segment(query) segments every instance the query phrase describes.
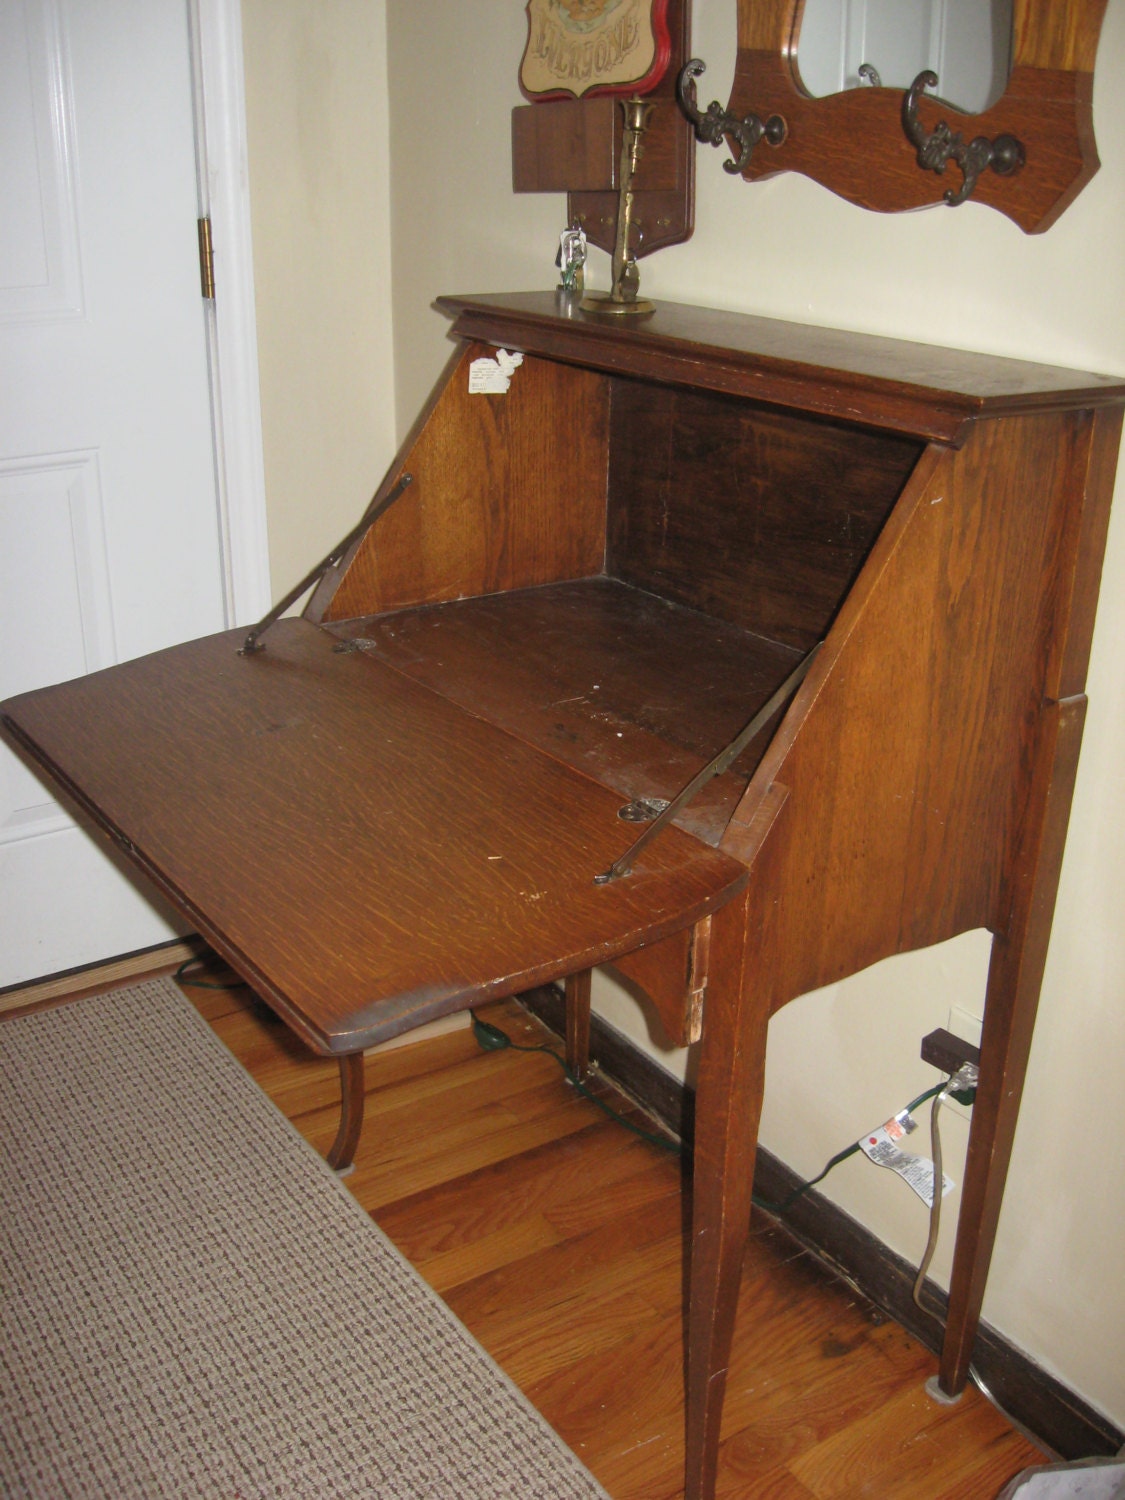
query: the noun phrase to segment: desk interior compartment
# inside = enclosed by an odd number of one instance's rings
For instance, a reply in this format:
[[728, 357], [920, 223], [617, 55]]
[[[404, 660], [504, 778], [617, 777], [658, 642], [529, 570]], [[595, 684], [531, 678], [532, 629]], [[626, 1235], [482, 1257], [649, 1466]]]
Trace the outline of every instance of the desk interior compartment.
[[[314, 602], [314, 612], [329, 628], [467, 708], [632, 798], [671, 797], [751, 719], [808, 650], [822, 639], [925, 446], [917, 439], [778, 410], [736, 397], [611, 375], [528, 356], [504, 395], [468, 395], [468, 366], [484, 352], [478, 345], [447, 375], [426, 423], [395, 467], [413, 473], [414, 483]], [[717, 845], [775, 726], [770, 725], [682, 817], [682, 826]]]

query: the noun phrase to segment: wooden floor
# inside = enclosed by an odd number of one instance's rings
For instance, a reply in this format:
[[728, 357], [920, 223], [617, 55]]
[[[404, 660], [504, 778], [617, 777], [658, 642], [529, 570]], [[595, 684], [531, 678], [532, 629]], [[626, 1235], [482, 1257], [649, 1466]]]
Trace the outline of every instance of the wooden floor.
[[[673, 1500], [682, 1495], [683, 1413], [682, 1333], [686, 1202], [679, 1158], [630, 1133], [576, 1094], [552, 1059], [540, 1053], [480, 1050], [467, 1030], [367, 1057], [367, 1120], [348, 1187], [608, 1489], [614, 1500]], [[956, 1407], [938, 1407], [922, 1389], [937, 1360], [762, 1218], [749, 1242], [726, 1407], [718, 1495], [776, 1500], [992, 1500], [1011, 1476], [1044, 1458], [971, 1389]], [[331, 1145], [337, 1121], [337, 1066], [312, 1057], [244, 990], [190, 988], [186, 991], [219, 1035], [307, 1139], [322, 1153]], [[518, 1042], [540, 1042], [550, 1036], [512, 1001], [481, 1012]]]

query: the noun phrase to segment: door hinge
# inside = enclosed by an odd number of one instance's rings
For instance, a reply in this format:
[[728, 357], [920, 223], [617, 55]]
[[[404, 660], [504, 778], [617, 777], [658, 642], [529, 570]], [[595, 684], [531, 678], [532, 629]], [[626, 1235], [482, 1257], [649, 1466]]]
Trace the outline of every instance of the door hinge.
[[215, 296], [214, 258], [210, 217], [204, 217], [197, 221], [201, 287], [203, 299], [212, 300]]

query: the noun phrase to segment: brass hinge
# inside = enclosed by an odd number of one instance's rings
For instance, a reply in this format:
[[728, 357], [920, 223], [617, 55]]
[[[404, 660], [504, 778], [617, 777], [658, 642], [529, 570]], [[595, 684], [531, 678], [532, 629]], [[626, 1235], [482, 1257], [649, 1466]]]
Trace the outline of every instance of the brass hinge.
[[201, 284], [202, 296], [209, 301], [215, 298], [214, 258], [210, 217], [204, 217], [197, 222]]

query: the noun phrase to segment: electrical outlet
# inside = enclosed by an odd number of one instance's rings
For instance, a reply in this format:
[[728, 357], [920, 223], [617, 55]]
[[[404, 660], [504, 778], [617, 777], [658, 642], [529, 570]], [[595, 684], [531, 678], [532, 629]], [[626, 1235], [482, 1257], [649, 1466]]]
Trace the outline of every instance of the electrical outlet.
[[950, 1032], [979, 1048], [983, 1024], [981, 1017], [961, 1006], [955, 1005], [950, 1007], [947, 1025]]
[[921, 1055], [923, 1060], [947, 1074], [956, 1075], [963, 1070], [968, 1077], [964, 1087], [948, 1093], [945, 1097], [962, 1106], [966, 1115], [974, 1102], [976, 1094], [976, 1084], [979, 1074], [980, 1051], [978, 1047], [942, 1027], [924, 1037], [921, 1046]]

